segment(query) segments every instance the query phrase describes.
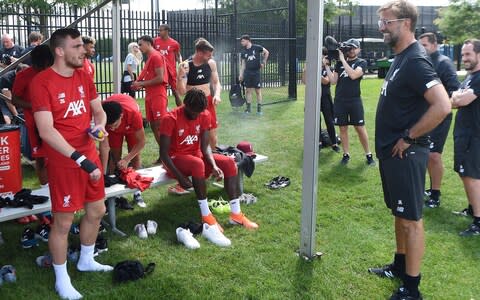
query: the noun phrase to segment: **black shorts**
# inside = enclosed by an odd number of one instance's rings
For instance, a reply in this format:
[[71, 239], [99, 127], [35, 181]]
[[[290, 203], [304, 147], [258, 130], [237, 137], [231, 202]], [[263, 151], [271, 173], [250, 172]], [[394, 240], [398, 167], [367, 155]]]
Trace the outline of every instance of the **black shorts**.
[[454, 137], [454, 170], [462, 177], [470, 177], [476, 179], [480, 179], [480, 137], [462, 136], [458, 137]]
[[357, 98], [355, 99], [344, 100], [340, 100], [335, 99], [334, 104], [334, 119], [335, 125], [340, 126], [352, 125], [357, 126], [365, 126], [364, 114], [364, 110], [361, 98]]
[[249, 71], [245, 70], [244, 73], [244, 84], [246, 88], [254, 88], [258, 89], [261, 88], [260, 73], [260, 71]]
[[396, 157], [384, 159], [379, 161], [379, 167], [386, 206], [391, 209], [392, 214], [403, 219], [418, 221], [422, 218], [424, 201], [424, 194], [425, 178], [429, 151], [428, 147], [416, 145], [411, 145], [404, 153], [404, 159]]
[[430, 148], [430, 152], [442, 153], [447, 138], [451, 123], [452, 119], [452, 114], [449, 114], [430, 134], [430, 141], [431, 139]]

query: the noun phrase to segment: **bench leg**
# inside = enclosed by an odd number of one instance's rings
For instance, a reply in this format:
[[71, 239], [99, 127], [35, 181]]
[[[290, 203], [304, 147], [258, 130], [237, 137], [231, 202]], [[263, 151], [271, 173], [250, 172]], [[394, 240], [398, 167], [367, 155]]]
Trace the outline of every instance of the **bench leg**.
[[112, 232], [119, 235], [123, 237], [127, 236], [124, 232], [120, 231], [116, 226], [116, 212], [115, 201], [115, 197], [111, 197], [107, 199], [108, 203], [107, 209], [108, 211], [108, 216], [109, 222]]

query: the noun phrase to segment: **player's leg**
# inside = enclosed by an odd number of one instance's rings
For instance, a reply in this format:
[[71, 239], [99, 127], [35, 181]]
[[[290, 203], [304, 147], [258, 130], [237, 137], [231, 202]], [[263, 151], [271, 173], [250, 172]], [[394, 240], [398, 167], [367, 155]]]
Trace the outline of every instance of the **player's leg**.
[[[224, 175], [224, 186], [229, 198], [230, 208], [231, 208], [230, 219], [230, 223], [236, 225], [241, 225], [249, 229], [257, 229], [258, 225], [250, 220], [242, 213], [239, 200], [240, 192], [238, 188], [238, 172], [237, 167], [233, 158], [224, 155], [218, 154], [213, 154], [214, 158], [217, 165], [222, 171]], [[207, 168], [207, 172], [211, 170], [210, 168]]]

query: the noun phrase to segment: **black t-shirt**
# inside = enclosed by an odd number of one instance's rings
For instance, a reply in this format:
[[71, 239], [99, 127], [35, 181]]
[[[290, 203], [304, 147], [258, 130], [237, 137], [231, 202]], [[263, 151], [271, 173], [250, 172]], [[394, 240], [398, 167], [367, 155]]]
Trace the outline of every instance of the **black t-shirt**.
[[393, 147], [406, 129], [410, 129], [422, 116], [427, 110], [429, 105], [424, 96], [425, 92], [434, 85], [441, 84], [433, 67], [431, 62], [427, 56], [423, 47], [416, 41], [395, 57], [383, 83], [377, 108], [376, 117], [375, 142], [376, 154], [379, 159], [385, 159], [391, 157], [391, 152]]
[[480, 103], [479, 99], [480, 93], [480, 71], [476, 71], [475, 73], [469, 74], [460, 86], [460, 89], [472, 89], [477, 98], [472, 101], [468, 106], [459, 107], [456, 116], [454, 131], [454, 137], [465, 136], [475, 136], [480, 137]]
[[8, 49], [4, 48], [0, 49], [0, 58], [3, 54], [7, 54], [10, 56], [14, 56], [12, 57], [19, 58], [23, 53], [24, 49], [21, 47], [17, 45], [12, 46], [14, 47]]
[[261, 45], [253, 44], [252, 45], [249, 49], [245, 48], [242, 50], [241, 55], [241, 59], [245, 60], [246, 70], [249, 71], [258, 71], [261, 67], [261, 52], [262, 54], [264, 48]]
[[[360, 98], [361, 94], [360, 83], [363, 77], [362, 76], [354, 80], [350, 78], [344, 68], [343, 64], [338, 60], [335, 67], [335, 71], [338, 75], [338, 78], [336, 86], [335, 95], [335, 101], [356, 98]], [[347, 61], [348, 65], [354, 70], [359, 67], [364, 71], [366, 70], [367, 62], [361, 58], [357, 58], [351, 61]]]
[[450, 96], [454, 91], [458, 90], [460, 84], [457, 78], [457, 74], [454, 66], [452, 61], [447, 56], [440, 54], [437, 50], [430, 55], [431, 61], [432, 59], [433, 66], [439, 77], [442, 83]]

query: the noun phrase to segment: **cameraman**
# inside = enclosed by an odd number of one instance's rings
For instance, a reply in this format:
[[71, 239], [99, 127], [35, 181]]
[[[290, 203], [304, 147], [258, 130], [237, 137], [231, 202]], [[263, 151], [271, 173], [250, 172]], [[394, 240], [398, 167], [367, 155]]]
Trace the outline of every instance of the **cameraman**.
[[341, 164], [347, 165], [350, 159], [348, 133], [348, 125], [353, 125], [358, 135], [366, 155], [366, 163], [371, 166], [376, 165], [368, 144], [368, 135], [365, 127], [364, 112], [361, 96], [360, 83], [367, 65], [365, 60], [358, 58], [358, 54], [360, 51], [360, 42], [354, 39], [351, 39], [341, 44], [338, 50], [339, 58], [335, 65], [335, 69], [332, 73], [327, 57], [323, 59], [323, 64], [331, 84], [337, 85], [335, 93], [334, 106], [334, 123], [340, 127], [340, 136], [342, 141], [343, 155]]
[[13, 62], [16, 61], [16, 58], [19, 58], [22, 54], [24, 50], [23, 48], [19, 46], [14, 44], [13, 39], [11, 35], [7, 33], [6, 33], [2, 35], [1, 40], [3, 47], [0, 51], [0, 68], [4, 68]]

